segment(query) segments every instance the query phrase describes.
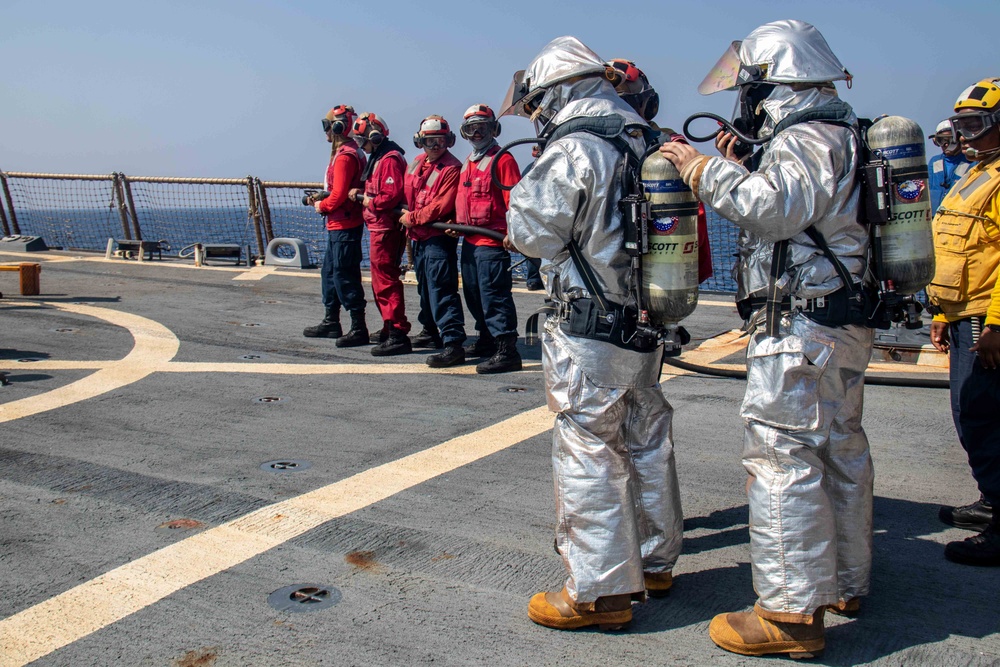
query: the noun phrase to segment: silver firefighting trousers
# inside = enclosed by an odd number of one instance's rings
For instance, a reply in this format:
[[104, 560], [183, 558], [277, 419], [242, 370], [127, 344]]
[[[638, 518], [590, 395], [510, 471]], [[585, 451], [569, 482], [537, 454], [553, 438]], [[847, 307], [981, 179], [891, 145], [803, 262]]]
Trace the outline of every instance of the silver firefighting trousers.
[[743, 464], [752, 478], [749, 494], [752, 571], [758, 606], [772, 621], [805, 622], [818, 607], [868, 594], [871, 565], [873, 471], [868, 441], [861, 424], [865, 370], [872, 352], [873, 330], [861, 326], [829, 327], [819, 325], [799, 313], [783, 317], [779, 337], [768, 337], [758, 329], [748, 347], [748, 382], [741, 413], [745, 421]]
[[541, 336], [548, 406], [557, 415], [553, 433], [553, 462], [557, 517], [556, 544], [569, 574], [565, 587], [578, 604], [592, 602], [603, 596], [644, 591], [643, 572], [670, 572], [680, 552], [682, 539], [682, 516], [672, 440], [672, 409], [658, 384], [660, 354], [644, 355], [654, 367], [637, 374], [635, 386], [598, 386], [568, 352], [565, 336], [548, 330]]

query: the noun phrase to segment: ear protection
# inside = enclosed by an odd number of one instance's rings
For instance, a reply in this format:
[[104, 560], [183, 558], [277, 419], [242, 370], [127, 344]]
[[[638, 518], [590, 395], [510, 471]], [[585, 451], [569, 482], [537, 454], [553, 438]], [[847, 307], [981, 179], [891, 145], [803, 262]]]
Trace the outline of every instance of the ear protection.
[[622, 84], [639, 82], [642, 88], [639, 92], [619, 92], [622, 99], [639, 112], [643, 119], [649, 122], [657, 115], [659, 106], [659, 97], [657, 92], [653, 89], [644, 73], [630, 61], [622, 59], [615, 59], [609, 63], [618, 77], [613, 82], [618, 89]]
[[329, 111], [323, 121], [323, 126], [324, 132], [331, 132], [336, 135], [341, 136], [347, 136], [353, 124], [355, 113], [353, 107], [346, 105], [338, 105]]
[[373, 146], [377, 146], [381, 144], [389, 134], [388, 127], [374, 113], [363, 113], [353, 125], [353, 132], [357, 135], [364, 137], [371, 142]]

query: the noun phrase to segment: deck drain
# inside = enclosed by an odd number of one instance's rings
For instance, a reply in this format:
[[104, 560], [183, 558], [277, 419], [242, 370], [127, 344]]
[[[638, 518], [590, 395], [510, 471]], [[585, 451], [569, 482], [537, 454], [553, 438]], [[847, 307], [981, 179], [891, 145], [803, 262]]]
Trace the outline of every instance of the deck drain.
[[247, 322], [243, 323], [239, 326], [246, 327], [260, 327], [264, 325], [262, 323], [248, 322]]
[[269, 299], [271, 300], [264, 300], [260, 303], [271, 305], [274, 304], [278, 304], [282, 303], [281, 301], [277, 300]]
[[51, 331], [59, 333], [74, 333], [78, 331], [78, 329], [69, 327], [62, 327], [58, 328], [51, 329]]
[[317, 611], [328, 608], [340, 602], [342, 598], [341, 592], [336, 588], [313, 584], [300, 584], [280, 588], [268, 596], [268, 604], [276, 610], [298, 613]]
[[260, 468], [266, 471], [278, 473], [302, 471], [311, 467], [311, 462], [304, 460], [276, 460], [261, 464]]
[[264, 403], [274, 403], [286, 401], [289, 399], [279, 396], [262, 396], [254, 399], [255, 402]]
[[238, 358], [245, 360], [260, 360], [266, 356], [262, 354], [246, 354], [241, 356]]
[[498, 390], [502, 393], [523, 393], [528, 391], [528, 389], [524, 387], [509, 386], [507, 387], [503, 387]]

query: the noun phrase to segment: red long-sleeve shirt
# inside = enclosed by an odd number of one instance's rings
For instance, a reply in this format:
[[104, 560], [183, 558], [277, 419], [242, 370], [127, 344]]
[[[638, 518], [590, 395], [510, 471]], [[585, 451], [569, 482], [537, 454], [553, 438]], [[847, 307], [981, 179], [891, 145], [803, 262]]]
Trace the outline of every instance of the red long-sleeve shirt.
[[360, 177], [362, 165], [359, 158], [348, 153], [340, 152], [334, 157], [327, 169], [326, 183], [330, 196], [320, 201], [319, 212], [326, 215], [326, 230], [341, 230], [354, 228], [363, 224], [363, 220], [361, 207], [348, 199], [349, 189], [361, 186]]

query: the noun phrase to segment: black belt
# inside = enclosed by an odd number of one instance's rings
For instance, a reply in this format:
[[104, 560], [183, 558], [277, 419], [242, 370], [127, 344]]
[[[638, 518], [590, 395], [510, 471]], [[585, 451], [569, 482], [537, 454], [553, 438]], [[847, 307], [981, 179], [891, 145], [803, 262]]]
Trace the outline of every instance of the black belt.
[[[851, 324], [864, 324], [867, 320], [870, 301], [866, 296], [865, 291], [860, 285], [854, 285], [852, 290], [841, 288], [827, 295], [808, 299], [791, 296], [785, 296], [779, 301], [772, 302], [781, 313], [799, 311], [818, 323], [829, 326], [841, 326]], [[740, 315], [747, 321], [758, 309], [768, 306], [769, 302], [767, 296], [752, 296], [737, 303]]]

